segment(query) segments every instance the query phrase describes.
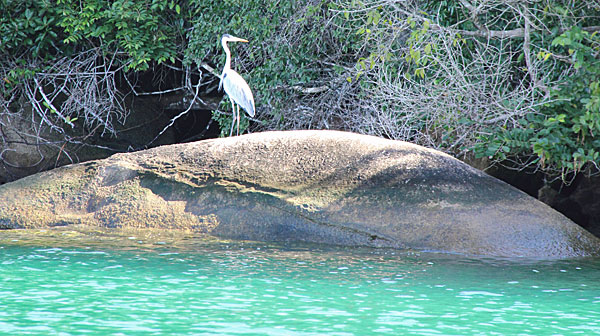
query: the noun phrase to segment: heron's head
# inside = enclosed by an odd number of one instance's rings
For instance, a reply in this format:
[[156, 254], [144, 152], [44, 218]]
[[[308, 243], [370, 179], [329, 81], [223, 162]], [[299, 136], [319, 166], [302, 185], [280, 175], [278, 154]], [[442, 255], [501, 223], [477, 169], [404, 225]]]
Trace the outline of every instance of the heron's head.
[[229, 34], [224, 34], [221, 39], [222, 43], [231, 42], [248, 42], [248, 40], [247, 40], [233, 36]]

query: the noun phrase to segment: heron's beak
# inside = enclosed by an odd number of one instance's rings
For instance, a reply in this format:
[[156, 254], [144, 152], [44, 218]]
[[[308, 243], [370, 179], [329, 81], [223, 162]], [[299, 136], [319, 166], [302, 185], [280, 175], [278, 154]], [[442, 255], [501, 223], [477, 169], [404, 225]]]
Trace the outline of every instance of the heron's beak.
[[248, 40], [236, 37], [233, 37], [232, 40], [234, 42], [248, 42]]

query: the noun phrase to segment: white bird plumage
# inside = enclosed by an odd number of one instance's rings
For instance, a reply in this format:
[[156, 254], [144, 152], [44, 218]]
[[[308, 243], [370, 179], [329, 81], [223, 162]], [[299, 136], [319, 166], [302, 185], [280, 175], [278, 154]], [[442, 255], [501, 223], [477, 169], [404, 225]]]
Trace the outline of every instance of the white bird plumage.
[[233, 115], [233, 120], [230, 132], [230, 137], [233, 133], [233, 129], [237, 118], [237, 133], [239, 136], [239, 124], [240, 120], [239, 109], [240, 107], [248, 113], [253, 118], [255, 114], [255, 105], [252, 92], [246, 81], [235, 71], [231, 67], [231, 56], [230, 51], [227, 45], [227, 42], [248, 42], [247, 40], [232, 36], [228, 34], [224, 34], [221, 39], [221, 43], [226, 55], [226, 60], [219, 85], [219, 91], [222, 87], [228, 96], [231, 102]]

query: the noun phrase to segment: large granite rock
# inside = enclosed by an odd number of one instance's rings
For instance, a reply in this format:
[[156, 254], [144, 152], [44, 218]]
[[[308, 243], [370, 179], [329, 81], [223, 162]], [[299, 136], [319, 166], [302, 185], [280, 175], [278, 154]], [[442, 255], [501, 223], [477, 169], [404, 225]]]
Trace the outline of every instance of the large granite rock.
[[118, 154], [106, 159], [63, 167], [0, 186], [0, 226], [6, 228], [36, 228], [75, 224], [109, 227], [147, 227], [170, 230], [181, 229], [232, 239], [304, 241], [337, 244], [421, 249], [483, 255], [542, 257], [568, 257], [600, 254], [600, 240], [541, 202], [445, 154], [408, 143], [349, 133], [330, 131], [291, 131], [287, 132], [269, 132], [160, 147], [134, 153]]

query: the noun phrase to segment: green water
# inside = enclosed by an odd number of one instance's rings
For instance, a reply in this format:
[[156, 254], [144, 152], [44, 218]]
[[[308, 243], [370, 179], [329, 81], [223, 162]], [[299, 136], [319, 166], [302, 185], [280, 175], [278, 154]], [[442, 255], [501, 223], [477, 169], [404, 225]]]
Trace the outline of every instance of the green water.
[[[263, 243], [204, 241], [188, 237], [148, 241], [134, 236], [111, 240], [104, 236], [78, 240], [77, 236], [37, 240], [24, 237], [13, 238], [0, 231], [0, 318], [0, 334], [15, 335], [380, 335], [600, 335], [600, 259], [560, 261], [508, 260], [392, 250], [337, 248], [302, 245], [289, 246]], [[109, 240], [114, 244], [97, 243]]]

